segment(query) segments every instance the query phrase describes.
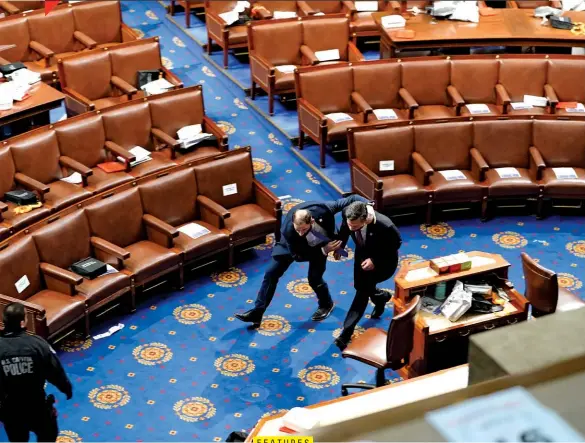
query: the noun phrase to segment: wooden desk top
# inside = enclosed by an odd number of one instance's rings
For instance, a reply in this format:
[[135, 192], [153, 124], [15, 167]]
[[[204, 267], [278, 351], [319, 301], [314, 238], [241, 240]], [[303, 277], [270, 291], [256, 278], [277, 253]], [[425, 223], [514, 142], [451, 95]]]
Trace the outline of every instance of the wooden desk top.
[[[403, 15], [406, 20], [406, 28], [415, 31], [415, 35], [413, 39], [393, 38], [391, 32], [398, 29], [386, 29], [381, 26], [381, 17], [392, 14], [385, 12], [376, 12], [372, 14], [376, 23], [385, 35], [394, 43], [398, 45], [404, 45], [436, 41], [459, 43], [466, 41], [497, 40], [518, 40], [522, 41], [545, 40], [559, 40], [581, 40], [585, 43], [585, 35], [574, 35], [571, 31], [552, 28], [549, 24], [541, 25], [541, 19], [533, 16], [533, 9], [514, 9], [505, 8], [493, 10], [495, 14], [491, 16], [480, 16], [479, 23], [450, 20], [436, 19], [427, 14], [419, 14], [415, 16], [409, 13]], [[585, 22], [585, 12], [567, 11], [563, 15], [571, 17], [574, 22]]]
[[[20, 102], [14, 102], [11, 109], [4, 111], [0, 111], [0, 123], [6, 123], [2, 120], [14, 120], [17, 115], [29, 111], [34, 111], [34, 108], [39, 107], [45, 107], [59, 102], [65, 98], [65, 95], [60, 92], [56, 89], [42, 82], [41, 81], [33, 86], [29, 92], [30, 97]], [[46, 108], [41, 110], [47, 110]]]

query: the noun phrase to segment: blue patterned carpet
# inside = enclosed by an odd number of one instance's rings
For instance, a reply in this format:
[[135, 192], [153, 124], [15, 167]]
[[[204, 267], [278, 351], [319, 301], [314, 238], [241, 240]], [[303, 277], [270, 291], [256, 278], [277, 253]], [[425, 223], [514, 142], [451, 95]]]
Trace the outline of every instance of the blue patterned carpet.
[[[250, 308], [270, 256], [272, 238], [257, 248], [231, 270], [192, 278], [182, 292], [163, 290], [143, 297], [135, 315], [114, 317], [93, 330], [97, 334], [120, 322], [126, 326], [122, 331], [102, 340], [73, 340], [60, 346], [59, 354], [74, 385], [74, 399], [67, 402], [59, 392], [60, 441], [223, 441], [231, 431], [251, 429], [262, 415], [339, 397], [341, 382], [373, 381], [375, 374], [364, 365], [341, 358], [333, 342], [353, 297], [351, 261], [330, 262], [326, 275], [337, 306], [331, 317], [321, 324], [308, 320], [317, 304], [306, 280], [306, 265], [294, 264], [280, 282], [277, 294], [259, 331], [249, 330], [232, 317], [233, 313]], [[222, 123], [230, 135], [230, 148], [252, 144], [257, 177], [279, 196], [283, 196], [287, 209], [299, 201], [336, 198], [334, 194], [292, 154], [280, 134], [244, 103], [244, 93], [206, 62], [199, 47], [165, 19], [165, 11], [158, 2], [134, 2], [124, 3], [124, 21], [148, 35], [160, 35], [166, 62], [187, 84], [204, 83], [206, 107], [210, 116]], [[401, 228], [404, 239], [403, 259], [429, 258], [465, 250], [484, 250], [501, 254], [512, 263], [511, 278], [522, 292], [523, 284], [519, 255], [523, 250], [539, 259], [542, 264], [560, 272], [560, 284], [584, 297], [583, 283], [585, 264], [585, 227], [583, 218], [553, 217], [539, 222], [530, 217], [506, 217], [483, 224], [476, 220], [444, 223], [427, 228], [416, 225]], [[357, 332], [372, 326], [387, 328], [393, 312], [389, 308], [382, 320], [363, 319]], [[398, 381], [396, 374], [387, 373], [388, 379]], [[390, 281], [384, 287], [393, 288]]]

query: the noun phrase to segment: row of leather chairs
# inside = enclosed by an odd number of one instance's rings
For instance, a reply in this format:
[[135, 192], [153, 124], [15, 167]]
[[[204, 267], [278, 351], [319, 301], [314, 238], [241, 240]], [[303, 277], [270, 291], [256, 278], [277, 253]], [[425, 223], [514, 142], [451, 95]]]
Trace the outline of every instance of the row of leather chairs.
[[15, 47], [1, 52], [0, 64], [7, 64], [13, 62], [23, 62], [28, 69], [40, 73], [43, 81], [49, 83], [58, 83], [57, 61], [78, 52], [99, 47], [109, 47], [119, 43], [136, 40], [138, 37], [134, 31], [122, 22], [122, 16], [119, 1], [90, 1], [74, 4], [58, 5], [48, 16], [41, 10], [13, 15], [0, 19], [0, 45], [15, 45]]
[[[90, 314], [127, 294], [130, 308], [134, 309], [136, 295], [148, 287], [160, 283], [161, 279], [173, 281], [178, 288], [183, 287], [184, 271], [219, 259], [231, 265], [234, 251], [265, 242], [266, 235], [280, 232], [281, 203], [270, 191], [255, 179], [250, 148], [245, 148], [198, 161], [194, 166], [180, 166], [171, 172], [149, 177], [136, 183], [124, 185], [106, 194], [92, 197], [85, 207], [60, 213], [0, 244], [0, 308], [15, 300], [23, 302], [31, 319], [32, 332], [48, 338], [55, 338], [83, 320], [85, 333], [89, 334]], [[112, 266], [117, 272], [89, 280], [69, 270], [71, 265], [88, 257], [94, 257]], [[192, 238], [178, 229], [190, 223], [195, 223], [211, 231], [202, 237]], [[14, 285], [24, 278], [27, 284]], [[226, 185], [236, 192], [225, 192]]]
[[[547, 116], [533, 118], [519, 117], [500, 119], [481, 117], [471, 120], [462, 118], [446, 123], [424, 122], [380, 125], [374, 128], [353, 128], [348, 130], [352, 190], [375, 201], [378, 208], [391, 212], [407, 208], [419, 207], [426, 208], [426, 223], [431, 224], [433, 207], [448, 205], [464, 206], [474, 202], [481, 203], [481, 217], [485, 220], [488, 216], [489, 204], [512, 200], [535, 201], [537, 215], [542, 217], [543, 203], [555, 200], [572, 201], [582, 205], [585, 198], [585, 120], [566, 121]], [[571, 178], [567, 170], [555, 168], [571, 168], [577, 177]], [[461, 174], [461, 178], [455, 178], [454, 174]]]
[[159, 77], [167, 80], [176, 88], [183, 88], [183, 82], [163, 65], [159, 37], [153, 37], [117, 45], [91, 50], [59, 60], [58, 65], [62, 89], [66, 96], [65, 102], [68, 116], [73, 116], [87, 111], [104, 109], [117, 104], [126, 102], [134, 98], [141, 98], [145, 96], [145, 92], [141, 90], [138, 82], [139, 76], [139, 71], [159, 71]]
[[[316, 16], [304, 17], [299, 19], [267, 20], [252, 22], [248, 27], [249, 56], [252, 82], [251, 95], [252, 101], [255, 97], [257, 85], [268, 94], [269, 102], [269, 113], [273, 116], [274, 106], [274, 94], [295, 93], [295, 80], [293, 71], [281, 72], [278, 66], [327, 65], [341, 61], [352, 62], [364, 61], [364, 57], [356, 46], [350, 40], [349, 17], [342, 15], [333, 15], [324, 17]], [[315, 54], [317, 51], [338, 50], [339, 60], [320, 62]]]
[[[151, 96], [112, 107], [104, 111], [94, 111], [5, 140], [0, 150], [0, 240], [59, 210], [71, 205], [78, 205], [91, 196], [146, 176], [169, 170], [179, 164], [185, 164], [226, 151], [228, 147], [227, 135], [205, 114], [202, 86], [198, 85], [158, 95]], [[44, 206], [22, 214], [15, 213], [16, 205], [5, 200], [5, 193], [16, 188], [25, 188], [37, 193]], [[177, 131], [183, 127], [201, 123], [203, 131], [214, 136], [192, 149], [184, 150], [177, 138]], [[152, 160], [132, 166], [135, 157], [128, 151], [137, 145], [149, 151]], [[125, 162], [125, 170], [118, 172], [105, 172], [98, 165], [115, 160], [121, 156]], [[74, 172], [81, 174], [82, 184], [72, 184], [61, 180]]]
[[[325, 150], [328, 143], [345, 140], [347, 128], [381, 123], [372, 112], [376, 109], [393, 109], [399, 120], [446, 119], [460, 116], [471, 116], [466, 104], [486, 104], [490, 115], [537, 115], [553, 113], [560, 115], [581, 115], [557, 108], [558, 102], [574, 102], [585, 103], [585, 90], [581, 87], [585, 73], [585, 57], [560, 55], [499, 55], [478, 55], [476, 56], [427, 57], [348, 63], [297, 69], [295, 76], [299, 122], [299, 146], [302, 150], [305, 134], [320, 145], [321, 167], [325, 167]], [[510, 103], [523, 102], [524, 95], [543, 96], [548, 99], [548, 106], [514, 110]], [[338, 112], [350, 114], [352, 120], [335, 123], [325, 115]]]

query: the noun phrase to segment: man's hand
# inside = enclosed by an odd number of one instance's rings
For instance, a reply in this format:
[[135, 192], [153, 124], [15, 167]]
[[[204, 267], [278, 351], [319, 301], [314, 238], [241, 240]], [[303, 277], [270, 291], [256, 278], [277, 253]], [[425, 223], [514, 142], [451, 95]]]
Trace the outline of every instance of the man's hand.
[[341, 247], [342, 243], [342, 241], [340, 240], [335, 240], [337, 241], [332, 241], [328, 243], [328, 244], [324, 246], [324, 252], [329, 253], [337, 250]]
[[365, 259], [361, 264], [362, 269], [365, 271], [371, 271], [375, 269], [374, 263], [373, 263], [371, 259]]

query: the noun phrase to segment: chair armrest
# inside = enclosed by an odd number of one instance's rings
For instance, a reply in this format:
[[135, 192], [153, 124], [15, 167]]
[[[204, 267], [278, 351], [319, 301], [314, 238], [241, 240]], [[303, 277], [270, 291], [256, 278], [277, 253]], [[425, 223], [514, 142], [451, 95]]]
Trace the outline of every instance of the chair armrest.
[[373, 113], [373, 109], [367, 102], [359, 92], [355, 91], [351, 93], [351, 100], [356, 106], [359, 111], [364, 113], [363, 123], [368, 123], [368, 116]]
[[10, 304], [16, 302], [21, 303], [25, 308], [25, 316], [29, 316], [29, 320], [27, 324], [27, 330], [44, 338], [48, 338], [48, 330], [46, 320], [46, 311], [43, 306], [24, 300], [18, 299], [1, 294], [0, 295], [0, 314], [3, 314], [5, 307]]
[[256, 12], [261, 20], [264, 20], [273, 19], [273, 12], [264, 7], [257, 7], [257, 8], [253, 10]]
[[300, 48], [301, 55], [309, 61], [307, 62], [311, 65], [315, 65], [319, 63], [319, 61], [315, 54], [313, 50], [308, 47], [308, 46], [303, 44]]
[[230, 212], [226, 209], [212, 200], [207, 197], [203, 195], [197, 195], [197, 202], [200, 208], [201, 216], [202, 220], [211, 224], [219, 228], [220, 229], [224, 227], [224, 223], [225, 219], [230, 217]]
[[[178, 237], [179, 231], [172, 226], [165, 222], [152, 215], [148, 214], [144, 214], [142, 218], [148, 232], [149, 228], [161, 234], [165, 237], [166, 241], [166, 248], [172, 248], [174, 244], [174, 238]], [[149, 239], [152, 236], [148, 235]]]
[[541, 154], [537, 148], [533, 146], [529, 147], [530, 161], [530, 167], [529, 172], [531, 177], [533, 181], [541, 180], [542, 176], [542, 170], [546, 168], [546, 165], [543, 159]]
[[83, 282], [83, 278], [80, 276], [72, 272], [48, 263], [40, 263], [40, 269], [45, 279], [45, 282], [48, 288], [54, 287], [57, 291], [61, 292], [60, 284], [54, 285], [52, 280], [56, 280], [59, 283], [67, 285], [67, 292], [71, 295], [75, 295], [76, 291], [75, 287]]
[[99, 237], [92, 236], [90, 239], [91, 246], [96, 249], [113, 256], [120, 260], [125, 260], [131, 257], [130, 252], [106, 240]]
[[11, 63], [7, 60], [1, 57], [0, 58], [0, 64], [2, 65], [6, 64], [10, 64]]
[[447, 91], [451, 99], [453, 104], [456, 108], [456, 114], [458, 117], [461, 113], [461, 107], [466, 104], [465, 103], [465, 102], [461, 95], [455, 86], [451, 85], [447, 86]]
[[135, 156], [130, 153], [130, 152], [111, 141], [107, 140], [105, 143], [105, 149], [113, 154], [117, 157], [121, 157], [125, 160], [126, 168], [127, 172], [131, 170], [131, 163], [136, 160]]
[[401, 98], [409, 109], [409, 119], [414, 119], [414, 112], [419, 106], [418, 104], [409, 92], [404, 88], [400, 88], [399, 90], [399, 94]]
[[424, 186], [429, 186], [429, 177], [434, 174], [434, 170], [426, 160], [421, 154], [417, 152], [412, 152], [412, 158], [414, 162], [414, 175], [417, 180]]
[[489, 166], [479, 151], [475, 148], [470, 148], [471, 162], [471, 173], [474, 179], [479, 182], [483, 182], [485, 179], [485, 171], [489, 170]]
[[212, 119], [205, 115], [204, 115], [202, 119], [202, 126], [203, 130], [214, 135], [218, 141], [220, 150], [223, 151], [227, 150], [228, 142], [228, 137], [225, 133]]
[[176, 159], [176, 151], [181, 147], [181, 142], [175, 139], [160, 129], [158, 128], [151, 128], [151, 133], [154, 138], [158, 141], [168, 146], [171, 150], [171, 159]]
[[557, 95], [553, 87], [549, 84], [545, 84], [544, 89], [545, 95], [550, 104], [552, 114], [556, 113], [556, 108], [558, 104], [559, 100]]
[[128, 99], [131, 99], [133, 95], [138, 92], [137, 88], [131, 85], [121, 78], [117, 76], [111, 76], [110, 82], [113, 86], [128, 96]]
[[358, 62], [366, 60], [364, 56], [361, 52], [353, 42], [348, 42], [348, 58], [349, 62]]
[[257, 204], [272, 215], [276, 215], [277, 211], [281, 208], [281, 201], [267, 188], [260, 182], [254, 178], [253, 185]]
[[91, 111], [95, 109], [95, 104], [89, 99], [80, 93], [68, 87], [64, 87], [63, 90], [65, 93], [89, 108], [90, 112]]
[[18, 172], [14, 177], [15, 181], [31, 191], [37, 192], [40, 201], [44, 204], [44, 195], [50, 191], [50, 187], [46, 185], [23, 174]]
[[357, 11], [354, 1], [343, 0], [342, 2], [343, 6], [348, 13], [351, 14], [356, 13]]
[[0, 222], [4, 221], [3, 220], [3, 218], [2, 213], [7, 211], [8, 209], [8, 205], [0, 201]]
[[49, 67], [51, 63], [50, 64], [51, 58], [55, 55], [54, 51], [53, 51], [40, 43], [35, 41], [30, 41], [29, 44], [29, 48], [31, 49], [45, 59], [46, 68], [47, 67]]
[[82, 175], [83, 183], [84, 187], [88, 185], [87, 178], [93, 174], [93, 170], [79, 162], [67, 156], [61, 156], [59, 159], [60, 164]]
[[0, 1], [0, 9], [2, 9], [8, 13], [10, 15], [18, 14], [20, 11], [21, 13], [20, 9], [15, 6], [9, 1]]
[[253, 79], [259, 83], [263, 84], [264, 86], [268, 87], [270, 82], [270, 77], [273, 77], [275, 74], [275, 66], [263, 57], [256, 53], [256, 51], [250, 51], [249, 57], [250, 61], [250, 68]]
[[73, 35], [75, 39], [81, 43], [89, 49], [93, 49], [97, 46], [97, 42], [90, 37], [88, 36], [84, 33], [80, 31], [74, 31]]
[[162, 67], [163, 77], [164, 78], [170, 82], [175, 88], [179, 89], [184, 87], [184, 85], [182, 81], [173, 73], [168, 69], [164, 67]]
[[298, 0], [300, 1], [297, 1], [297, 6], [302, 13], [307, 16], [310, 15], [317, 13], [313, 8], [309, 6], [307, 2], [302, 0]]
[[496, 87], [496, 94], [498, 102], [502, 104], [503, 108], [503, 114], [506, 114], [508, 110], [508, 106], [510, 105], [511, 100], [508, 93], [505, 88], [502, 84], [496, 84], [495, 89]]

